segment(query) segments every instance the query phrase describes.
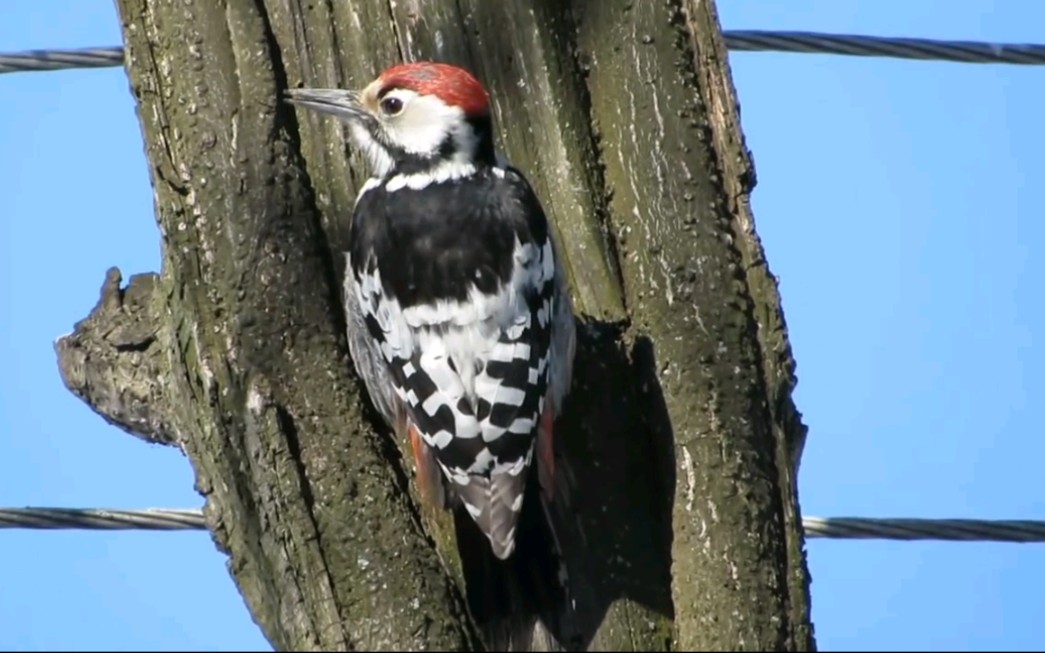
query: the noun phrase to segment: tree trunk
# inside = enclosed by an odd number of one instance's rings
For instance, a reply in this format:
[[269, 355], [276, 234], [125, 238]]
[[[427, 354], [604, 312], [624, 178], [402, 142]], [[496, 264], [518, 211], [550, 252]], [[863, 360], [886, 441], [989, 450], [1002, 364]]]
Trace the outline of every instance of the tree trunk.
[[570, 499], [557, 513], [576, 611], [562, 646], [593, 650], [813, 650], [808, 581], [794, 477], [805, 431], [791, 398], [794, 368], [775, 280], [767, 268], [747, 200], [754, 181], [713, 3], [707, 0], [554, 0], [484, 1], [119, 0], [131, 82], [150, 162], [164, 253], [162, 273], [136, 276], [122, 289], [119, 271], [109, 270], [97, 308], [56, 346], [64, 383], [103, 417], [141, 438], [182, 447], [194, 467], [209, 527], [252, 614], [274, 646], [282, 650], [473, 650], [481, 646], [468, 613], [454, 538], [443, 517], [419, 510], [405, 443], [393, 443], [368, 403], [348, 359], [339, 292], [347, 225], [364, 170], [336, 121], [294, 111], [279, 99], [286, 87], [360, 87], [393, 61], [429, 58], [466, 65], [490, 87], [500, 149], [532, 180], [563, 242], [572, 289], [582, 319], [575, 385], [557, 432]]

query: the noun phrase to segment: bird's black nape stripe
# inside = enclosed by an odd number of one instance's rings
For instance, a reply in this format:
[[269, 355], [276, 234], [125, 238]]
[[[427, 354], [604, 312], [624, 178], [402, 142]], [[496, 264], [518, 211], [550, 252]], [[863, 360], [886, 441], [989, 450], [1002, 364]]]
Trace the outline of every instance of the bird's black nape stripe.
[[478, 142], [475, 158], [476, 163], [488, 165], [493, 165], [496, 163], [492, 131], [492, 121], [489, 115], [478, 117], [469, 117], [467, 121], [477, 138]]
[[456, 150], [454, 139], [448, 134], [442, 141], [434, 154], [424, 155], [409, 153], [397, 147], [392, 155], [395, 162], [391, 175], [423, 173], [430, 170], [442, 162], [450, 159], [454, 154]]
[[443, 160], [440, 154], [432, 155], [422, 155], [408, 152], [396, 144], [388, 142], [382, 134], [379, 140], [385, 147], [388, 154], [394, 163], [391, 175], [402, 173], [411, 174], [429, 170]]

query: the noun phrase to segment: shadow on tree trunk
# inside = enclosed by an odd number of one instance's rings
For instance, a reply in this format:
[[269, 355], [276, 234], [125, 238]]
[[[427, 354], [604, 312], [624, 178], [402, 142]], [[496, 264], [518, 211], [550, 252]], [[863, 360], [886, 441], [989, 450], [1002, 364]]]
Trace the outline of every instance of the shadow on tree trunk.
[[[575, 622], [564, 625], [559, 640], [571, 648], [588, 649], [612, 608], [633, 612], [632, 629], [661, 630], [657, 637], [666, 651], [670, 646], [673, 614], [670, 577], [672, 504], [675, 472], [673, 441], [667, 411], [656, 376], [652, 345], [647, 338], [640, 338], [630, 347], [622, 324], [588, 321], [580, 324], [573, 388], [564, 413], [557, 426], [558, 474], [565, 486], [563, 499], [556, 507], [556, 528], [561, 537], [570, 575], [570, 587], [575, 606]], [[613, 639], [629, 636], [618, 632]]]

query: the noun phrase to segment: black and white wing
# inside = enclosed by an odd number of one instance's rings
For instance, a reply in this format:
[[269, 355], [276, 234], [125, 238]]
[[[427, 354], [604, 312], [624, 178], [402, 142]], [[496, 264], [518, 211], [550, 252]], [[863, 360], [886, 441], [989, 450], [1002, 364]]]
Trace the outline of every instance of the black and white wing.
[[511, 553], [538, 430], [547, 411], [557, 410], [569, 380], [569, 367], [556, 358], [573, 355], [573, 316], [552, 237], [538, 200], [524, 178], [513, 170], [495, 169], [477, 179], [427, 187], [423, 194], [402, 186], [380, 198], [381, 215], [367, 215], [372, 224], [355, 226], [347, 293], [352, 291], [358, 356], [367, 366], [368, 388], [382, 412], [395, 417], [397, 399], [448, 480], [447, 487], [460, 498], [501, 559]]

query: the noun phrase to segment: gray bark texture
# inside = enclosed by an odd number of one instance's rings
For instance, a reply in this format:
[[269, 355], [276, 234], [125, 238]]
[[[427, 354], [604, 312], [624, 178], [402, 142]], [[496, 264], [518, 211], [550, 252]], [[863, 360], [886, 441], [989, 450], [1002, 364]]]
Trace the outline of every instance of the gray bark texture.
[[379, 423], [347, 356], [340, 293], [346, 228], [365, 169], [336, 121], [294, 110], [280, 99], [286, 87], [361, 87], [388, 65], [403, 60], [432, 59], [466, 65], [490, 88], [499, 148], [532, 180], [561, 238], [581, 325], [575, 385], [557, 429], [558, 457], [569, 495], [556, 515], [576, 606], [561, 647], [584, 650], [814, 650], [803, 536], [794, 478], [806, 431], [791, 398], [795, 372], [779, 296], [754, 227], [748, 200], [754, 182], [715, 8], [711, 0], [117, 0], [126, 47], [126, 64], [146, 146], [163, 244], [163, 270], [122, 281], [119, 270], [108, 271], [98, 305], [55, 347], [65, 385], [108, 421], [143, 439], [180, 447], [192, 462], [210, 530], [255, 621], [278, 650], [478, 650], [482, 645], [468, 610], [454, 535], [445, 518], [419, 509], [408, 450]]

